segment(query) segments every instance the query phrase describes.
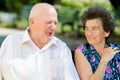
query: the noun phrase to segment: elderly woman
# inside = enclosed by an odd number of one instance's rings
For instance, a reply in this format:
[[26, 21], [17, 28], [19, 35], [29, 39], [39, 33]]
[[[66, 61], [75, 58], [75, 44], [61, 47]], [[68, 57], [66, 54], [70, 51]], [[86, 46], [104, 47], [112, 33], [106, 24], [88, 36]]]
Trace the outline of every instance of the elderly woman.
[[82, 24], [85, 31], [85, 35], [87, 39], [88, 43], [85, 43], [78, 46], [75, 51], [75, 62], [78, 73], [81, 80], [120, 80], [120, 45], [114, 42], [109, 42], [107, 41], [112, 32], [113, 32], [114, 28], [114, 21], [112, 17], [109, 12], [104, 8], [99, 6], [96, 6], [88, 8], [88, 10], [84, 12], [83, 16], [81, 17], [82, 19]]

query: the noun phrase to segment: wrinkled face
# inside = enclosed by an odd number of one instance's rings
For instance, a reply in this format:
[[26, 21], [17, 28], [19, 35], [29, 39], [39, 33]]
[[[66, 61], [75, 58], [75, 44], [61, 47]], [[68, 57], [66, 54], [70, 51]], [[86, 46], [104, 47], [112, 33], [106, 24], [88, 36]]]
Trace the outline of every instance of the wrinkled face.
[[93, 45], [100, 44], [105, 42], [105, 37], [106, 37], [110, 34], [106, 32], [105, 32], [102, 25], [101, 19], [95, 18], [97, 19], [91, 19], [86, 21], [85, 26], [85, 35], [89, 43]]
[[58, 22], [57, 19], [57, 14], [55, 10], [54, 9], [50, 9], [46, 11], [41, 12], [43, 13], [38, 14], [39, 16], [35, 18], [33, 18], [33, 19], [34, 24], [33, 22], [34, 29], [33, 27], [35, 33], [33, 33], [37, 35], [35, 37], [40, 40], [41, 43], [46, 43], [51, 40], [51, 39], [53, 36], [56, 29], [56, 26]]

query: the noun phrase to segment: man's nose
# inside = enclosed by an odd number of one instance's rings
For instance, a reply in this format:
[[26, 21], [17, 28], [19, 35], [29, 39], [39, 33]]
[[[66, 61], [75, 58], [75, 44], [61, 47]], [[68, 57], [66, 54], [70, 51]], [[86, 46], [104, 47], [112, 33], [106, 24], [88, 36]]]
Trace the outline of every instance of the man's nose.
[[50, 29], [51, 28], [53, 30], [57, 29], [56, 28], [56, 24], [55, 23], [51, 23]]

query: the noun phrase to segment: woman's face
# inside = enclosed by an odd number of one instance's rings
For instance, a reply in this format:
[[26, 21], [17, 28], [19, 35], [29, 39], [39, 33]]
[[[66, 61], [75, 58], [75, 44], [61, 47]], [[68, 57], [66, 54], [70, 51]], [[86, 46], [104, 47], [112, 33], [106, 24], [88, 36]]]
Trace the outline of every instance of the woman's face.
[[93, 45], [100, 44], [105, 42], [105, 37], [108, 37], [109, 36], [109, 32], [105, 32], [103, 28], [103, 26], [101, 20], [102, 19], [97, 18], [95, 19], [91, 19], [86, 21], [85, 26], [85, 35], [89, 43]]

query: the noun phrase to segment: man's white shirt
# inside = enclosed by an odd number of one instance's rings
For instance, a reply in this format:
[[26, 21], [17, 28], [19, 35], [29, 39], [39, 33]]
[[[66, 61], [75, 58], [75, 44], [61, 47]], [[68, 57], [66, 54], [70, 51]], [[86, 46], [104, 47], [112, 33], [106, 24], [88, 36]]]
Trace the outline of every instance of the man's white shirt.
[[38, 48], [33, 42], [30, 37], [28, 33], [28, 28], [25, 32], [17, 33], [13, 34], [8, 36], [2, 44], [0, 52], [0, 71], [1, 75], [0, 76], [0, 80], [2, 80], [2, 77], [4, 77], [4, 80], [79, 80], [79, 78], [77, 72], [73, 63], [71, 54], [70, 50], [64, 42], [55, 37], [51, 38], [53, 39], [41, 49]]

